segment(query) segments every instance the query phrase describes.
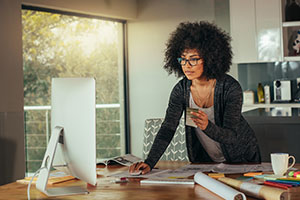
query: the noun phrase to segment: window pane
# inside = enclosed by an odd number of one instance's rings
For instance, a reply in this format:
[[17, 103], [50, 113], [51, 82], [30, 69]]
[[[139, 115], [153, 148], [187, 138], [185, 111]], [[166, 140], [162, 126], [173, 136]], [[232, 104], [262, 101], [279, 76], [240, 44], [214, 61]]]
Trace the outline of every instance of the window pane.
[[89, 18], [37, 11], [29, 10], [22, 10], [23, 38], [23, 59], [24, 81], [24, 103], [26, 151], [26, 160], [27, 172], [34, 172], [40, 167], [47, 145], [51, 132], [50, 128], [51, 116], [51, 77], [94, 77], [96, 81], [96, 102], [97, 158], [106, 158], [119, 155], [124, 154], [125, 150], [124, 133], [124, 96], [123, 79], [124, 75], [123, 66], [123, 24], [119, 22]]

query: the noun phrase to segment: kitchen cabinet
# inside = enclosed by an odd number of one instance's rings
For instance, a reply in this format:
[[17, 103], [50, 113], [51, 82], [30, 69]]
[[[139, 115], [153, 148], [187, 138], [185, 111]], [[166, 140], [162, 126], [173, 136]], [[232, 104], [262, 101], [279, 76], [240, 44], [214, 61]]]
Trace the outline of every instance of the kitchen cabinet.
[[232, 40], [233, 60], [234, 63], [243, 63], [256, 62], [257, 60], [256, 36], [255, 21], [254, 4], [254, 0], [245, 1], [235, 0], [230, 0], [230, 28]]
[[[293, 44], [298, 37], [299, 43], [300, 41], [300, 9], [299, 0], [297, 5], [296, 1], [290, 0], [281, 0], [282, 25], [282, 39], [284, 61], [300, 61], [300, 48], [298, 54], [297, 51], [293, 48]], [[299, 49], [300, 47], [300, 42], [298, 45]]]
[[245, 1], [237, 0], [230, 0], [230, 24], [232, 40], [233, 54], [233, 63], [242, 63], [265, 62], [283, 61], [282, 51], [281, 30], [281, 0], [249, 0]]

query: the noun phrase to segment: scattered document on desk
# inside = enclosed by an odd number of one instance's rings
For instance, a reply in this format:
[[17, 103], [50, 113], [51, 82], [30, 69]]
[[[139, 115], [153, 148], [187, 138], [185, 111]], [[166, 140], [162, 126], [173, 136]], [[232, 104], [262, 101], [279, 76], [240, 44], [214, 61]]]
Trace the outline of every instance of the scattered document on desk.
[[[73, 176], [71, 176], [62, 171], [54, 171], [50, 173], [49, 177], [48, 182], [47, 184], [52, 185], [59, 183], [65, 182], [67, 181], [77, 179]], [[23, 179], [17, 180], [16, 182], [23, 184], [29, 184], [32, 178], [31, 175], [30, 177], [26, 177]], [[34, 177], [32, 184], [35, 184], [37, 180], [37, 177]]]
[[271, 172], [272, 168], [270, 163], [254, 164], [228, 164], [220, 163], [218, 164], [190, 164], [174, 170], [167, 169], [167, 170], [156, 169], [152, 169], [152, 171], [144, 175], [130, 175], [129, 170], [117, 173], [109, 175], [115, 177], [140, 178], [171, 178], [184, 179], [194, 175], [198, 172], [211, 172], [227, 174], [242, 173], [261, 171], [264, 172]]
[[153, 170], [148, 173], [143, 175], [142, 174], [140, 175], [130, 175], [129, 171], [128, 170], [126, 171], [120, 172], [113, 174], [109, 175], [112, 177], [116, 177], [121, 178], [121, 177], [132, 178], [146, 178], [155, 177], [159, 177], [158, 175], [165, 172], [169, 171], [168, 169], [164, 170], [158, 169], [151, 169]]
[[182, 175], [183, 176], [187, 176], [185, 177], [191, 176], [195, 174], [200, 171], [201, 172], [208, 172], [212, 171], [212, 170], [217, 164], [189, 164], [175, 170], [173, 171], [174, 175], [176, 172], [178, 177], [181, 173]]
[[186, 165], [186, 166], [173, 170], [167, 170], [162, 173], [156, 174], [151, 178], [187, 178], [194, 175], [196, 173], [204, 169], [206, 170], [204, 171], [210, 171], [210, 169], [214, 166], [212, 165], [208, 165], [204, 166], [200, 165]]
[[194, 185], [194, 183], [195, 183], [193, 179], [181, 179], [177, 178], [179, 179], [173, 178], [148, 178], [150, 179], [145, 179], [140, 181], [141, 184], [181, 184], [190, 185]]
[[272, 167], [270, 163], [254, 164], [227, 164], [221, 163], [217, 165], [213, 168], [214, 173], [215, 172], [227, 174], [242, 173], [260, 171], [272, 171]]
[[177, 173], [181, 173], [187, 175], [193, 175], [198, 172], [212, 172], [228, 174], [240, 173], [253, 172], [259, 171], [266, 172], [272, 171], [272, 168], [271, 163], [251, 164], [228, 164], [221, 163], [217, 164], [192, 164], [186, 165], [176, 170]]
[[134, 163], [141, 161], [142, 161], [142, 159], [131, 154], [126, 154], [122, 156], [119, 156], [107, 159], [97, 159], [97, 164], [103, 164], [107, 165], [112, 164], [120, 164], [125, 166], [129, 166], [133, 164]]

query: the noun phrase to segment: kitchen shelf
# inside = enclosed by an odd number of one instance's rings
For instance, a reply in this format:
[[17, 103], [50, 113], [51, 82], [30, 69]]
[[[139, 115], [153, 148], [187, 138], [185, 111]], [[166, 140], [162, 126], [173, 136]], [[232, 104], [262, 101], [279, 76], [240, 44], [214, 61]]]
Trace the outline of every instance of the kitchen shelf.
[[300, 60], [300, 56], [285, 56], [284, 59], [286, 61], [299, 61]]
[[300, 19], [293, 17], [298, 20], [296, 21], [287, 21], [286, 18], [286, 12], [285, 14], [287, 3], [290, 1], [285, 0], [281, 0], [281, 20], [282, 38], [283, 60], [286, 61], [300, 61], [300, 56], [298, 52], [297, 54], [293, 48], [293, 43], [296, 38], [297, 38], [298, 32], [300, 29], [300, 21], [297, 21]]
[[293, 21], [291, 22], [283, 22], [282, 25], [283, 27], [287, 27], [300, 26], [300, 21]]

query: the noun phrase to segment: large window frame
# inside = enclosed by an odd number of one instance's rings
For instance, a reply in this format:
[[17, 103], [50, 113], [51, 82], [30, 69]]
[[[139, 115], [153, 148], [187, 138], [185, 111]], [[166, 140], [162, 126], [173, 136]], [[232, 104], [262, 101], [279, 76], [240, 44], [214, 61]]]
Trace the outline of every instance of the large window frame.
[[124, 117], [124, 137], [125, 153], [130, 153], [130, 125], [129, 104], [129, 95], [128, 74], [128, 67], [127, 38], [127, 21], [125, 20], [109, 18], [105, 17], [86, 14], [79, 13], [60, 10], [52, 9], [41, 7], [37, 7], [23, 4], [22, 6], [22, 10], [29, 10], [47, 12], [58, 14], [74, 16], [81, 17], [96, 19], [111, 21], [115, 22], [119, 22], [122, 24], [123, 32], [122, 30], [123, 47], [122, 51], [123, 55], [123, 78], [122, 76], [123, 82], [123, 94], [124, 100], [123, 105], [124, 111], [123, 109]]

